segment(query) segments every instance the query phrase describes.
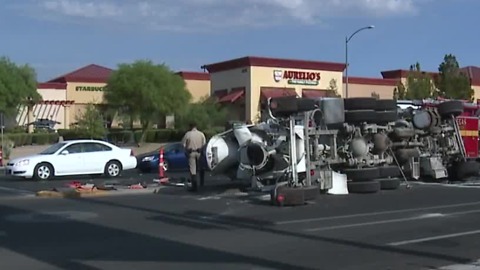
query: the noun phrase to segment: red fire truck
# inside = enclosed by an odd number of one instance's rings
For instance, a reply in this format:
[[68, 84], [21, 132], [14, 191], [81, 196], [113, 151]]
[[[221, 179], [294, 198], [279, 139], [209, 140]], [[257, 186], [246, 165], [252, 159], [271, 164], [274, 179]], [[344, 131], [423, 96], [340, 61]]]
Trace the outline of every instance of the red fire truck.
[[[450, 168], [448, 173], [450, 177], [457, 179], [473, 175], [478, 175], [480, 170], [479, 139], [479, 133], [480, 127], [479, 123], [480, 109], [480, 104], [465, 101], [440, 99], [433, 100], [428, 98], [427, 100], [403, 101], [398, 101], [399, 108], [404, 111], [408, 111], [410, 106], [410, 119], [413, 125], [416, 129], [421, 129], [427, 126], [429, 130], [421, 142], [426, 146], [422, 147], [422, 156], [434, 156], [442, 160], [443, 166]], [[433, 131], [435, 129], [439, 130], [437, 132]], [[421, 128], [418, 123], [421, 123]]]

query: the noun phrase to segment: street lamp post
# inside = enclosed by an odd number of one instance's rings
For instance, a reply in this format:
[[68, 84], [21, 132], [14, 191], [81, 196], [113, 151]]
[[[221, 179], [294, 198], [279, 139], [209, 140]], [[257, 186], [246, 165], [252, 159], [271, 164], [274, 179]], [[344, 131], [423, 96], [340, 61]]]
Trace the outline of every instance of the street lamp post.
[[348, 42], [358, 33], [364, 30], [372, 29], [376, 26], [372, 25], [371, 25], [369, 26], [363, 27], [359, 29], [354, 32], [350, 36], [346, 36], [345, 41], [345, 66], [346, 64], [345, 73], [345, 81], [346, 79], [345, 86], [346, 86], [345, 91], [345, 98], [348, 98], [348, 83], [349, 85], [348, 78], [348, 65], [349, 67], [348, 58]]

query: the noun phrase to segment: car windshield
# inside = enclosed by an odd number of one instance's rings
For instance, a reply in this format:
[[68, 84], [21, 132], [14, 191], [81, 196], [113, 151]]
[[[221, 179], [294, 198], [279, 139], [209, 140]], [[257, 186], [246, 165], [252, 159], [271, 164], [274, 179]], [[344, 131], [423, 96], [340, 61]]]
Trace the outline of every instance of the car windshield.
[[51, 155], [55, 153], [64, 146], [67, 144], [65, 143], [57, 143], [49, 147], [43, 151], [38, 154], [42, 155]]

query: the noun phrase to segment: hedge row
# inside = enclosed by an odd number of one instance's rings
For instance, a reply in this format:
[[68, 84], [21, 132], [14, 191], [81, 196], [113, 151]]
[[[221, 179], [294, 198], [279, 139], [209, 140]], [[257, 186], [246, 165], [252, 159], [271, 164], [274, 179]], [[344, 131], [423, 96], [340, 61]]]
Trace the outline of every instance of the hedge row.
[[60, 136], [56, 133], [30, 133], [32, 134], [24, 133], [13, 133], [9, 134], [6, 134], [5, 138], [13, 142], [14, 146], [37, 145], [43, 145], [52, 144], [58, 141], [59, 137]]
[[[6, 134], [5, 138], [13, 142], [15, 147], [29, 145], [43, 145], [52, 144], [58, 141], [60, 136], [62, 136], [64, 140], [85, 139], [91, 139], [87, 132], [77, 129], [69, 129], [67, 130], [58, 130], [58, 133], [14, 133]], [[181, 140], [185, 132], [183, 131], [168, 129], [155, 129], [151, 130], [148, 130], [145, 135], [145, 143], [154, 143], [173, 142]], [[98, 139], [106, 139], [115, 144], [138, 143], [141, 137], [142, 131], [138, 130], [131, 131], [125, 130], [112, 130], [107, 134], [106, 138], [95, 138]], [[223, 131], [222, 127], [204, 131], [207, 139], [216, 134]]]
[[[145, 136], [145, 143], [155, 143], [172, 142], [181, 141], [186, 131], [182, 131], [170, 129], [154, 129], [150, 130], [147, 130]], [[113, 143], [120, 143], [139, 142], [141, 137], [142, 131], [136, 130], [138, 131], [112, 131], [107, 135], [107, 139]], [[223, 128], [215, 128], [213, 129], [204, 131], [205, 135], [208, 139], [214, 135], [223, 131]]]

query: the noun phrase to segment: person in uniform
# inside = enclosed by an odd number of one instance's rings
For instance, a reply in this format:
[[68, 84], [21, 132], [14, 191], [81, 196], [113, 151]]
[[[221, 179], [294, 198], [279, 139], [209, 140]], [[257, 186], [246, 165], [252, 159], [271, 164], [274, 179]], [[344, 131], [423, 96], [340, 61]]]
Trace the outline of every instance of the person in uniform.
[[197, 173], [200, 172], [200, 186], [203, 186], [204, 182], [204, 175], [202, 167], [201, 169], [200, 159], [202, 150], [206, 144], [206, 138], [203, 132], [199, 131], [195, 123], [190, 124], [190, 130], [185, 134], [182, 140], [183, 145], [185, 149], [188, 160], [190, 174], [191, 184], [190, 190], [194, 191], [198, 190]]

